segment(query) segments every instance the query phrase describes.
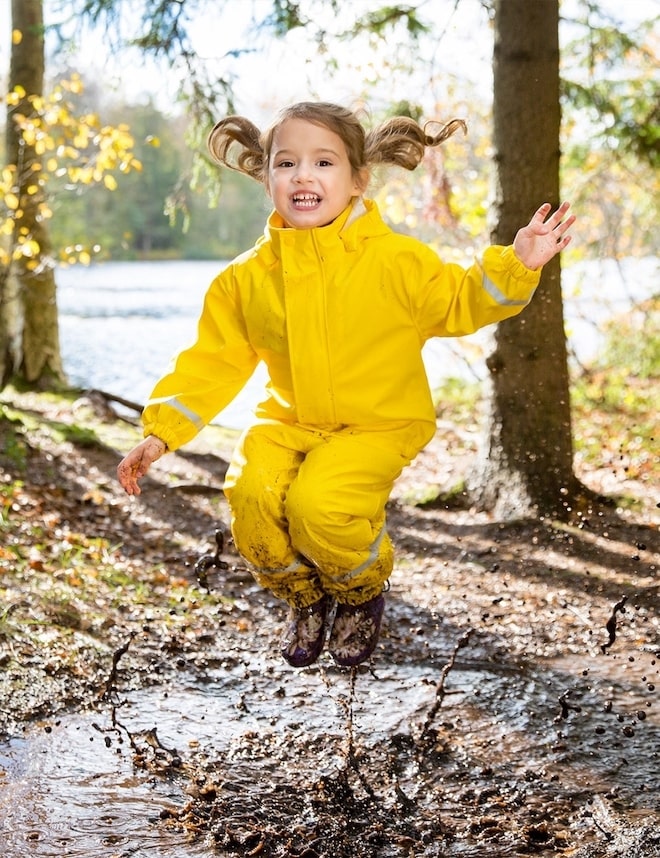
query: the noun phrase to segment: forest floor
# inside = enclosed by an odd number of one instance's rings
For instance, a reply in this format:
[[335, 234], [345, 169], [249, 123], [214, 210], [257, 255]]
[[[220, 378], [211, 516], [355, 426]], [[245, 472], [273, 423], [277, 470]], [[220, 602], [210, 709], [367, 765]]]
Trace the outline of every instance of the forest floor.
[[19, 735], [37, 723], [49, 730], [63, 711], [104, 710], [120, 721], [119, 699], [136, 688], [196, 686], [225, 700], [234, 734], [220, 751], [193, 743], [183, 752], [163, 747], [156, 734], [129, 736], [137, 764], [187, 781], [188, 802], [161, 813], [162, 822], [190, 840], [206, 838], [220, 854], [274, 856], [501, 856], [524, 853], [627, 858], [660, 855], [660, 670], [658, 454], [613, 441], [596, 462], [577, 462], [580, 480], [610, 503], [583, 502], [567, 522], [533, 519], [505, 523], [456, 503], [419, 503], [457, 485], [475, 448], [476, 427], [441, 421], [436, 438], [400, 479], [389, 506], [389, 528], [398, 553], [381, 639], [372, 663], [352, 671], [338, 669], [325, 653], [317, 665], [297, 672], [282, 662], [277, 647], [286, 609], [256, 586], [228, 539], [223, 556], [227, 568], [208, 568], [209, 593], [198, 584], [194, 566], [200, 555], [215, 553], [214, 532], [229, 519], [220, 486], [236, 433], [209, 426], [195, 443], [155, 464], [138, 499], [125, 497], [114, 477], [117, 462], [139, 437], [134, 419], [119, 416], [99, 396], [55, 397], [10, 391], [0, 396], [0, 739]]

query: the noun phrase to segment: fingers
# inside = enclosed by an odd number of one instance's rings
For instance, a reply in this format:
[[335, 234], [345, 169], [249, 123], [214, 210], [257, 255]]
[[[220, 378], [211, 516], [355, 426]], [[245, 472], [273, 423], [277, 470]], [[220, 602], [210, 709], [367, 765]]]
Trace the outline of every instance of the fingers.
[[557, 243], [562, 243], [564, 246], [569, 243], [571, 236], [566, 234], [576, 220], [576, 216], [572, 215], [571, 216], [557, 225], [553, 231], [557, 238]]
[[548, 236], [556, 245], [556, 252], [562, 250], [570, 243], [571, 237], [567, 233], [576, 220], [576, 215], [565, 217], [570, 208], [570, 202], [563, 202], [551, 215], [552, 205], [546, 202], [537, 210], [530, 223], [532, 230], [539, 236]]
[[[537, 211], [533, 217], [533, 220], [540, 220], [549, 229], [553, 229], [562, 222], [570, 207], [570, 203], [566, 201], [559, 206], [555, 212], [550, 215], [552, 208], [551, 203], [544, 203]], [[575, 216], [571, 216], [571, 223], [575, 220]]]
[[120, 484], [127, 494], [131, 496], [140, 494], [141, 490], [137, 481], [139, 477], [144, 475], [144, 472], [140, 473], [140, 461], [133, 462], [131, 453], [119, 463], [117, 470], [117, 476]]
[[568, 235], [568, 231], [576, 220], [576, 216], [572, 214], [565, 218], [564, 217], [570, 207], [568, 203], [563, 203], [550, 219], [548, 222], [551, 226], [552, 233], [560, 249], [562, 249], [567, 246], [571, 239], [571, 235]]
[[162, 456], [167, 448], [164, 442], [153, 436], [149, 436], [129, 453], [119, 464], [117, 468], [117, 476], [120, 484], [130, 496], [142, 494], [138, 484], [138, 480], [145, 476], [153, 462]]

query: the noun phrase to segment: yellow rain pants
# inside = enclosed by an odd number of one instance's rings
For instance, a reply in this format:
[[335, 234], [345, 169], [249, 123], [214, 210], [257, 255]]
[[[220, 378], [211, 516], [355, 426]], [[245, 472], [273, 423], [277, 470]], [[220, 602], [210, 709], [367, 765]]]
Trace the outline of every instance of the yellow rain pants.
[[385, 431], [370, 431], [348, 428], [326, 429], [274, 422], [260, 422], [243, 432], [226, 476], [225, 490], [232, 512], [232, 534], [238, 551], [253, 567], [253, 573], [259, 584], [296, 607], [305, 607], [328, 593], [344, 604], [359, 604], [380, 593], [393, 568], [393, 547], [386, 530], [385, 506], [397, 476], [429, 439], [427, 425], [419, 423]]

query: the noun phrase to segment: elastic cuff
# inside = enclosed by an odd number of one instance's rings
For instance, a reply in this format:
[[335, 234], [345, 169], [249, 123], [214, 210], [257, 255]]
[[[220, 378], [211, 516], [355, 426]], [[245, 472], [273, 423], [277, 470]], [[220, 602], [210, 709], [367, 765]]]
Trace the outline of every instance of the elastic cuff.
[[146, 424], [144, 427], [144, 437], [153, 436], [162, 441], [166, 447], [166, 452], [171, 452], [179, 448], [181, 445], [178, 440], [176, 434], [162, 425], [154, 424]]

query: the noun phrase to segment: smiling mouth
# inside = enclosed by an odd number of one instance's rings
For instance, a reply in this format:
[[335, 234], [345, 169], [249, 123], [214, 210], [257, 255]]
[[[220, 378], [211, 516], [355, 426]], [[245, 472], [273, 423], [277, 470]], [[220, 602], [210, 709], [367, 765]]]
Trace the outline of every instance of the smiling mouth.
[[295, 206], [301, 208], [312, 208], [316, 206], [321, 202], [320, 198], [317, 194], [309, 193], [299, 193], [292, 196], [292, 201]]

